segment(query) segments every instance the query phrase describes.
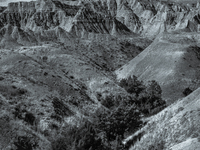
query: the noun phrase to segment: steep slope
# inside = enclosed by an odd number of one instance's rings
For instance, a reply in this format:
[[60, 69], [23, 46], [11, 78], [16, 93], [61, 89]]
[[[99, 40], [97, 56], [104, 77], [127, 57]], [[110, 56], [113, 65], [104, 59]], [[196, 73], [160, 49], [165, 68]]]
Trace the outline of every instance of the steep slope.
[[[26, 137], [25, 141], [32, 141], [32, 147], [39, 149], [44, 149], [51, 150], [51, 142], [55, 132], [57, 136], [62, 128], [79, 122], [81, 117], [86, 117], [101, 105], [96, 102], [94, 98], [90, 98], [89, 90], [83, 82], [74, 78], [75, 74], [82, 70], [82, 78], [90, 77], [88, 76], [84, 77], [84, 75], [90, 74], [97, 77], [98, 76], [105, 77], [89, 65], [74, 56], [68, 54], [64, 50], [57, 47], [52, 47], [48, 46], [35, 46], [27, 48], [25, 47], [11, 51], [5, 49], [1, 50], [0, 69], [0, 74], [1, 78], [0, 85], [0, 101], [1, 105], [0, 126], [0, 149], [16, 149], [17, 144], [20, 144], [20, 139]], [[70, 67], [76, 68], [76, 70], [71, 69]], [[48, 133], [49, 140], [47, 137], [46, 137]], [[89, 68], [92, 70], [87, 70]]]
[[116, 72], [118, 79], [127, 78], [128, 76], [135, 75], [139, 77], [142, 81], [154, 80], [158, 81], [163, 91], [163, 97], [169, 104], [180, 98], [184, 96], [183, 93], [184, 89], [188, 87], [193, 90], [199, 87], [199, 82], [200, 78], [199, 77], [200, 73], [199, 66], [199, 48], [196, 43], [199, 42], [199, 34], [188, 33], [178, 34], [171, 34], [165, 33], [159, 36], [151, 45], [142, 52], [135, 58], [125, 65], [120, 68]]
[[141, 150], [151, 149], [174, 150], [190, 150], [199, 149], [200, 141], [199, 142], [200, 136], [200, 129], [199, 125], [200, 115], [200, 89], [198, 89], [185, 98], [177, 102], [165, 109], [161, 112], [155, 116], [149, 118], [149, 121], [146, 126], [139, 131], [134, 134], [129, 140], [139, 137], [138, 135], [141, 134], [140, 140], [134, 140], [135, 145], [131, 147], [130, 150], [136, 150], [134, 149]]

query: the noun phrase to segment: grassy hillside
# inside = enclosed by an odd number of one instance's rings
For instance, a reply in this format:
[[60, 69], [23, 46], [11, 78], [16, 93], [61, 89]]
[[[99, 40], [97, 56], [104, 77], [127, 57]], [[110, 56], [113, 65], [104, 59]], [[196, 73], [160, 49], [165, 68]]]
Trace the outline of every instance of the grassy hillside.
[[135, 75], [140, 79], [145, 81], [150, 80], [156, 80], [160, 84], [163, 91], [163, 97], [169, 104], [182, 97], [184, 97], [183, 91], [187, 88], [194, 90], [199, 86], [199, 77], [200, 73], [199, 66], [200, 59], [199, 58], [199, 48], [197, 44], [199, 33], [192, 33], [172, 34], [164, 33], [160, 36], [156, 38], [152, 44], [136, 57], [132, 60], [117, 70], [116, 72], [118, 79], [127, 78], [128, 76]]

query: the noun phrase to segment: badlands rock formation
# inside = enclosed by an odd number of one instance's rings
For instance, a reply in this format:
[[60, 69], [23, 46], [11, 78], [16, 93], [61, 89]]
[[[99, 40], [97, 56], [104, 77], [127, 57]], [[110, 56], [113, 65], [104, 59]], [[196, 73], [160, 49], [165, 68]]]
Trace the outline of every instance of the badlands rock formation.
[[100, 1], [80, 2], [76, 1], [70, 3], [70, 1], [63, 3], [59, 1], [47, 0], [41, 0], [43, 1], [22, 2], [10, 3], [6, 9], [4, 8], [1, 9], [0, 22], [1, 28], [9, 24], [17, 27], [25, 31], [30, 30], [38, 34], [42, 34], [43, 31], [53, 29], [58, 26], [68, 32], [72, 32], [79, 36], [86, 38], [88, 37], [88, 34], [93, 34], [97, 33], [117, 35], [127, 33], [140, 33], [144, 36], [149, 36], [153, 38], [160, 33], [167, 31], [171, 31], [185, 29], [189, 31], [197, 31], [197, 25], [199, 21], [198, 16], [198, 9], [194, 8], [190, 8], [184, 5], [178, 4], [169, 4], [165, 2], [161, 2], [153, 1], [151, 3], [146, 1], [133, 0], [129, 0], [125, 2], [120, 0], [116, 1], [105, 0]]

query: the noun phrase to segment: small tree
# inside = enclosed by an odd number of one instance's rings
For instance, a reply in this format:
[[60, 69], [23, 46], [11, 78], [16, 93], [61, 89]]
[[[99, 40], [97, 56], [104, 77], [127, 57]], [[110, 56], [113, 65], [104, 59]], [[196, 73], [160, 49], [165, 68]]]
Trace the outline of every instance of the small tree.
[[162, 100], [161, 96], [162, 92], [161, 88], [157, 82], [153, 80], [154, 81], [149, 81], [149, 82], [147, 86], [145, 91], [144, 91], [138, 96], [138, 100], [140, 111], [147, 115], [148, 114], [152, 114], [157, 112], [164, 108], [166, 106], [166, 102], [163, 100]]
[[112, 141], [116, 139], [117, 137], [117, 135], [120, 139], [124, 138], [124, 133], [130, 129], [131, 128], [139, 129], [138, 128], [142, 123], [142, 121], [140, 119], [140, 112], [138, 111], [137, 110], [135, 105], [129, 106], [131, 105], [125, 105], [121, 104], [120, 106], [108, 113], [108, 112], [101, 113], [98, 117], [99, 118], [98, 125], [97, 125], [100, 129], [106, 133], [106, 138], [107, 136], [108, 141]]
[[120, 86], [124, 88], [127, 92], [132, 94], [135, 93], [137, 97], [145, 88], [145, 87], [142, 82], [138, 80], [136, 76], [130, 76], [126, 79], [122, 79], [119, 84]]
[[154, 80], [150, 81], [149, 80], [148, 86], [147, 84], [146, 90], [150, 97], [161, 97], [162, 91], [162, 90], [159, 84]]

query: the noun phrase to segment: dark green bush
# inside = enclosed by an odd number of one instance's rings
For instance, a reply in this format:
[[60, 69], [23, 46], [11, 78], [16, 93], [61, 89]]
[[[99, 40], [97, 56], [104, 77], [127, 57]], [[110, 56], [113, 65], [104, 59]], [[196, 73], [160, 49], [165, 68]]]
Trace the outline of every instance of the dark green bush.
[[110, 150], [107, 148], [103, 148], [106, 146], [103, 146], [101, 138], [98, 137], [97, 132], [95, 126], [91, 123], [87, 121], [85, 121], [81, 126], [77, 127], [72, 127], [64, 131], [61, 136], [54, 141], [52, 142], [52, 146], [53, 150], [90, 150]]
[[36, 148], [37, 145], [38, 147], [38, 145], [34, 140], [34, 139], [29, 138], [31, 137], [22, 136], [20, 136], [16, 139], [18, 140], [14, 142], [15, 147], [16, 145], [16, 150], [32, 150]]
[[133, 106], [127, 105], [125, 105], [121, 104], [120, 106], [110, 112], [104, 112], [98, 115], [99, 120], [97, 125], [100, 129], [106, 133], [106, 138], [107, 136], [108, 141], [112, 141], [116, 139], [116, 138], [118, 135], [121, 139], [124, 138], [124, 133], [132, 128], [135, 128], [135, 130], [139, 128], [141, 126], [142, 122], [140, 119], [140, 112], [138, 111], [137, 110], [136, 106], [132, 105]]
[[187, 96], [193, 92], [189, 87], [187, 88], [185, 88], [183, 92], [184, 95]]
[[100, 97], [102, 98], [100, 98], [101, 104], [108, 108], [110, 108], [114, 106], [115, 104], [114, 97], [111, 93], [110, 95], [106, 95], [105, 98]]
[[122, 79], [119, 84], [122, 87], [129, 93], [137, 95], [136, 96], [136, 101], [131, 101], [133, 102], [137, 105], [139, 110], [143, 113], [147, 115], [151, 115], [156, 113], [160, 111], [164, 108], [166, 107], [166, 103], [161, 97], [162, 92], [161, 88], [157, 82], [153, 80], [154, 81], [148, 81], [150, 82], [146, 86], [134, 76], [133, 76], [126, 79]]
[[35, 121], [36, 118], [35, 117], [32, 113], [28, 112], [25, 114], [24, 122], [25, 121], [30, 124], [33, 125]]
[[124, 88], [127, 92], [133, 94], [133, 93], [137, 95], [138, 96], [145, 88], [145, 87], [142, 82], [138, 80], [136, 76], [130, 76], [126, 79], [122, 79], [119, 83], [120, 86]]

